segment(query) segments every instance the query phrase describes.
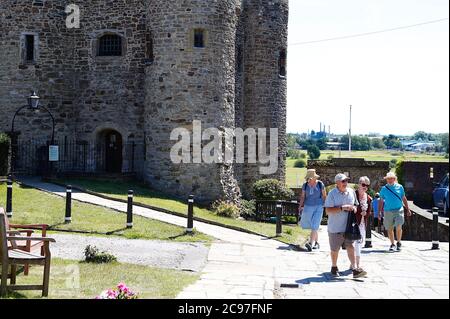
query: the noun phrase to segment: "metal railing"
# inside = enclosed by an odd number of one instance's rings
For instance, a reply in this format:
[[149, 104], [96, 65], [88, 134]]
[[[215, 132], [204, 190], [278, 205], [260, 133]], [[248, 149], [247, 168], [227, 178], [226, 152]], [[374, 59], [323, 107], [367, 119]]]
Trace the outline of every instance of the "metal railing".
[[257, 200], [256, 203], [256, 219], [259, 221], [267, 219], [272, 217], [276, 217], [277, 211], [277, 205], [281, 203], [282, 209], [282, 217], [295, 217], [297, 223], [299, 220], [299, 205], [298, 201], [275, 201]]
[[112, 159], [107, 156], [109, 155], [105, 144], [79, 140], [61, 139], [53, 144], [59, 146], [59, 160], [55, 162], [49, 162], [49, 141], [35, 140], [19, 140], [12, 144], [12, 169], [14, 174], [35, 175], [44, 175], [51, 170], [56, 173], [97, 173], [108, 172], [108, 161], [114, 160], [119, 161], [118, 165], [121, 169], [120, 173], [142, 173], [144, 169], [145, 155], [146, 148], [143, 142], [127, 142], [122, 144], [122, 151], [118, 159]]

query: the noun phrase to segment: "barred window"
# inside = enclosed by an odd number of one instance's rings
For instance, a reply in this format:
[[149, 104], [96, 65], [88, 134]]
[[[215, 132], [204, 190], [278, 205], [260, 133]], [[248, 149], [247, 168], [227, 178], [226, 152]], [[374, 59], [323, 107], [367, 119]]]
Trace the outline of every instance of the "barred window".
[[122, 56], [122, 38], [118, 35], [113, 35], [110, 34], [102, 36], [99, 40], [98, 55], [101, 56]]
[[27, 62], [31, 62], [35, 60], [35, 39], [34, 35], [26, 35], [25, 38], [25, 54], [26, 60]]
[[195, 29], [194, 32], [194, 47], [197, 48], [204, 48], [205, 46], [205, 31], [202, 29]]
[[39, 47], [38, 48], [39, 41], [39, 37], [37, 33], [22, 32], [20, 38], [20, 51], [21, 63], [26, 64], [33, 64], [37, 63]]
[[153, 62], [154, 60], [154, 55], [153, 40], [153, 36], [151, 32], [147, 32], [146, 35], [146, 48], [145, 52], [146, 62]]
[[280, 51], [279, 58], [279, 75], [285, 77], [287, 74], [287, 68], [286, 70], [287, 64], [287, 53], [285, 49], [283, 49]]

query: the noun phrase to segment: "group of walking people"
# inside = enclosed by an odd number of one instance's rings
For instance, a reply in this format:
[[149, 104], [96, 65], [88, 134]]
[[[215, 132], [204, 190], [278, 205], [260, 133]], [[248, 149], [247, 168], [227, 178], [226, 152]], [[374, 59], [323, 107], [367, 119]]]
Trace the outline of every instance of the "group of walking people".
[[[383, 224], [388, 233], [391, 244], [389, 252], [402, 251], [402, 227], [405, 222], [405, 215], [412, 216], [403, 186], [398, 183], [397, 176], [390, 171], [384, 178], [387, 184], [376, 195], [374, 200], [369, 194], [371, 182], [367, 176], [361, 177], [356, 188], [349, 187], [349, 177], [344, 174], [338, 174], [335, 178], [336, 187], [327, 194], [326, 186], [319, 178], [315, 169], [307, 170], [306, 181], [303, 186], [300, 198], [300, 226], [304, 229], [311, 230], [310, 237], [305, 247], [309, 252], [320, 250], [319, 237], [318, 233], [325, 209], [328, 219], [328, 231], [332, 262], [331, 275], [338, 278], [340, 274], [337, 264], [340, 249], [346, 249], [354, 279], [367, 276], [367, 272], [361, 267], [361, 253], [365, 244], [366, 230], [370, 226], [369, 222], [372, 215], [377, 218], [377, 225]], [[349, 228], [349, 220], [354, 221], [353, 225], [359, 229], [361, 239], [355, 240], [346, 235]], [[396, 232], [397, 243], [395, 243], [395, 228]]]

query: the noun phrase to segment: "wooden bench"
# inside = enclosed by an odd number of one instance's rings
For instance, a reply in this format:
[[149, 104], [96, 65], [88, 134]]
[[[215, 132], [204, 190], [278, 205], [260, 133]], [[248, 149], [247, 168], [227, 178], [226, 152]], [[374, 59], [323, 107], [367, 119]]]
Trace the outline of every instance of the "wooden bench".
[[[40, 237], [46, 237], [47, 230], [50, 225], [42, 224], [24, 225], [10, 224], [8, 219], [6, 216], [5, 219], [6, 229], [12, 233], [16, 230], [15, 234], [20, 235], [24, 235], [27, 237], [31, 237], [36, 230], [40, 231]], [[17, 249], [23, 250], [27, 252], [34, 253], [38, 253], [43, 254], [44, 241], [35, 241], [27, 240], [25, 241], [16, 241], [16, 245]], [[29, 273], [29, 265], [24, 265], [24, 274], [26, 277]], [[1, 213], [5, 214], [4, 209], [0, 206], [0, 215]], [[10, 241], [8, 244], [8, 248], [12, 248]]]
[[[0, 253], [1, 271], [0, 296], [6, 296], [8, 291], [23, 290], [42, 290], [42, 297], [48, 297], [50, 271], [51, 255], [49, 246], [50, 242], [55, 242], [55, 240], [51, 238], [37, 237], [21, 237], [17, 231], [11, 231], [7, 230], [5, 221], [7, 217], [2, 213], [0, 213]], [[39, 265], [44, 266], [43, 283], [42, 285], [16, 285], [17, 265]], [[18, 249], [16, 243], [22, 241], [38, 241], [43, 242], [43, 254], [36, 254]], [[6, 284], [9, 277], [10, 279], [10, 285]], [[12, 243], [9, 249], [8, 247], [8, 242]], [[8, 273], [11, 268], [11, 274]]]

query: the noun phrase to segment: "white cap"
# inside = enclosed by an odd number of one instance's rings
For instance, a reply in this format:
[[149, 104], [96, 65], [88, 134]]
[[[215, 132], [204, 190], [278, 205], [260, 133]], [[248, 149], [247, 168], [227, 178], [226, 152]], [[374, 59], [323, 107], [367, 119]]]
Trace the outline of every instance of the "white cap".
[[391, 172], [390, 172], [383, 178], [386, 179], [393, 178], [397, 179], [397, 177], [395, 173]]
[[344, 180], [349, 180], [350, 178], [346, 175], [341, 173], [341, 174], [336, 175], [335, 180], [336, 184], [338, 182], [346, 181]]

